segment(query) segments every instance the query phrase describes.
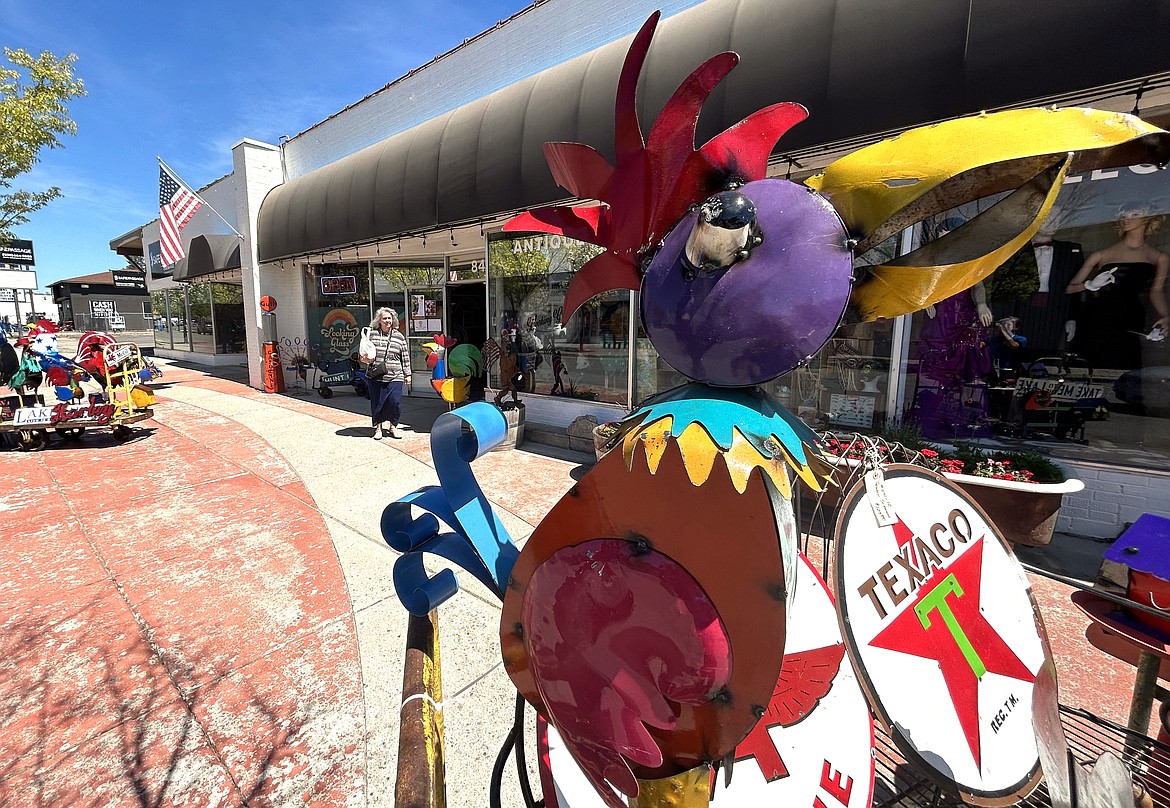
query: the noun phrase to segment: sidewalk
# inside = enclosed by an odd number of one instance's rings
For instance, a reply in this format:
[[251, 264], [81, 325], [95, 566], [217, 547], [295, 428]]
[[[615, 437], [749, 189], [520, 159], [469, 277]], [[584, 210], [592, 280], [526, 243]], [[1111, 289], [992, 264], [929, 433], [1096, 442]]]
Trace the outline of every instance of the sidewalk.
[[[155, 416], [125, 445], [98, 429], [73, 446], [57, 440], [43, 453], [0, 453], [0, 511], [7, 527], [0, 562], [8, 574], [0, 583], [5, 610], [0, 634], [0, 804], [392, 805], [406, 616], [389, 579], [395, 556], [378, 535], [378, 520], [386, 503], [435, 480], [426, 431], [440, 404], [408, 398], [405, 422], [414, 427], [400, 440], [372, 441], [365, 399], [339, 393], [327, 403], [316, 396], [265, 395], [241, 383], [242, 368], [201, 369], [162, 360]], [[463, 591], [440, 610], [449, 805], [486, 805], [491, 766], [512, 718], [514, 691], [498, 660], [498, 601], [469, 576], [459, 575]], [[1087, 621], [1068, 600], [1069, 587], [1032, 575], [1058, 660], [1062, 702], [1124, 724], [1134, 669], [1093, 649], [1083, 638]], [[585, 469], [579, 461], [520, 450], [488, 454], [473, 467], [511, 534], [520, 542]], [[1037, 553], [1030, 563], [1061, 565], [1073, 556], [1053, 551]], [[514, 774], [505, 775], [504, 805], [520, 805]], [[1063, 574], [1091, 567], [1092, 547], [1078, 565]]]

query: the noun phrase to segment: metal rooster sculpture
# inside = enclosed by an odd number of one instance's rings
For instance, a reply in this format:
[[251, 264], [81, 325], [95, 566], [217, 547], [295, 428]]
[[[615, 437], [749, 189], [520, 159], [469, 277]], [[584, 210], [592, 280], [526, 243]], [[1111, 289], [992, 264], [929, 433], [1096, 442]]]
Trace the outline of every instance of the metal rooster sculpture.
[[[696, 149], [693, 140], [700, 108], [715, 85], [735, 67], [739, 57], [725, 52], [705, 61], [679, 86], [644, 139], [635, 108], [636, 86], [658, 19], [655, 13], [635, 36], [618, 82], [614, 166], [588, 145], [546, 143], [545, 152], [554, 177], [572, 196], [603, 202], [593, 207], [546, 207], [514, 217], [505, 230], [561, 234], [606, 248], [575, 275], [565, 295], [565, 320], [588, 298], [615, 287], [641, 291], [641, 321], [660, 356], [694, 382], [646, 401], [623, 422], [620, 451], [610, 452], [555, 505], [516, 557], [500, 528], [487, 541], [468, 534], [479, 555], [476, 572], [502, 597], [501, 646], [505, 667], [521, 693], [555, 729], [605, 803], [617, 808], [645, 782], [735, 757], [736, 746], [752, 733], [784, 681], [786, 611], [795, 575], [798, 532], [790, 503], [793, 475], [820, 491], [827, 472], [812, 432], [758, 386], [808, 361], [844, 319], [870, 320], [918, 310], [979, 282], [1031, 238], [1050, 209], [1066, 173], [1104, 166], [1167, 161], [1170, 135], [1129, 116], [1085, 110], [1022, 110], [968, 118], [914, 131], [851, 154], [803, 184], [765, 177], [768, 157], [781, 134], [808, 114], [799, 104], [782, 103], [760, 110]], [[855, 270], [853, 258], [916, 222], [971, 200], [1007, 192], [992, 208], [931, 245], [884, 265]], [[382, 531], [394, 546], [426, 552], [428, 537], [407, 538], [402, 502], [388, 508]], [[430, 510], [459, 532], [466, 494]], [[410, 583], [435, 592], [418, 607], [434, 605], [453, 589], [437, 579]], [[461, 457], [474, 459], [474, 445], [460, 446]], [[455, 560], [454, 550], [431, 549]]]
[[440, 334], [435, 334], [432, 342], [426, 343], [422, 346], [426, 354], [426, 364], [432, 372], [431, 385], [443, 400], [451, 404], [458, 404], [469, 399], [472, 378], [482, 373], [482, 361], [480, 351], [471, 344], [459, 344], [456, 339]]

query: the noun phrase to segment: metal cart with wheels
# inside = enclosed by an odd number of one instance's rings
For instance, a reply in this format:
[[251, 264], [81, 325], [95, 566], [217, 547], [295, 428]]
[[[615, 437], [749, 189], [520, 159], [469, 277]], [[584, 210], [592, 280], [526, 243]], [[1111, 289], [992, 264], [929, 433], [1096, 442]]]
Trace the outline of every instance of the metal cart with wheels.
[[27, 451], [38, 451], [48, 446], [52, 432], [70, 443], [79, 440], [88, 428], [108, 427], [116, 440], [125, 441], [133, 437], [134, 431], [129, 425], [153, 417], [154, 393], [143, 383], [160, 375], [158, 370], [143, 358], [137, 345], [133, 343], [114, 343], [104, 347], [102, 357], [104, 379], [95, 378], [101, 385], [101, 390], [89, 392], [68, 402], [46, 403], [45, 397], [33, 388], [25, 387], [14, 391], [14, 395], [0, 398], [0, 433], [12, 433], [17, 448]]

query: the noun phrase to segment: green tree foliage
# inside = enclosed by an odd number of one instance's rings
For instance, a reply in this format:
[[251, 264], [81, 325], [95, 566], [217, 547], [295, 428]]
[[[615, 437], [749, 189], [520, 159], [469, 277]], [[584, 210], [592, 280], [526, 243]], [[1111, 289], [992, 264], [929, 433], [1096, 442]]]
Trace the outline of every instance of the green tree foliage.
[[0, 62], [0, 244], [12, 240], [14, 228], [27, 222], [29, 215], [62, 194], [55, 186], [39, 192], [12, 188], [13, 180], [36, 165], [42, 148], [59, 148], [62, 144], [59, 136], [76, 134], [76, 124], [69, 115], [67, 104], [71, 99], [85, 95], [84, 82], [74, 76], [73, 66], [77, 57], [72, 54], [59, 58], [46, 51], [35, 57], [23, 50], [4, 47], [6, 64]]

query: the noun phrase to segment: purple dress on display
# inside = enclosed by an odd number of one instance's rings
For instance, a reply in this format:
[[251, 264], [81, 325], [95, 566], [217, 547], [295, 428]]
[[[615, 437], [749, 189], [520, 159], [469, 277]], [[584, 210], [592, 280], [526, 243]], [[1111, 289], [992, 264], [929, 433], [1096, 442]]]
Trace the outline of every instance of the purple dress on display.
[[927, 437], [973, 436], [987, 433], [987, 404], [983, 387], [985, 378], [992, 369], [986, 327], [982, 325], [977, 308], [968, 291], [963, 291], [946, 299], [935, 305], [935, 316], [926, 320], [921, 329], [918, 339], [920, 390], [914, 405], [914, 413]]

